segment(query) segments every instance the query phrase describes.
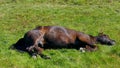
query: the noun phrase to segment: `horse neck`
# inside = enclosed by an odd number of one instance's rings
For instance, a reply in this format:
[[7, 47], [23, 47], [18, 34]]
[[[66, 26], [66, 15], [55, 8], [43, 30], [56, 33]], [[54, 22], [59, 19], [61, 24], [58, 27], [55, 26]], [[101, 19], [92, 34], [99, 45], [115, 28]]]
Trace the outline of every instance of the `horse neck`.
[[96, 44], [98, 43], [98, 39], [97, 41], [98, 36], [95, 36], [89, 35], [92, 41]]

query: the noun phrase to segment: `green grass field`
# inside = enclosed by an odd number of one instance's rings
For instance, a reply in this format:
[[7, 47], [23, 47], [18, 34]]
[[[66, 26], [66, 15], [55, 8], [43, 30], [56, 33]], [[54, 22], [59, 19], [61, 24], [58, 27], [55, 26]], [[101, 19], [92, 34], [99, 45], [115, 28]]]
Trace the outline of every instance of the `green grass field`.
[[[119, 68], [120, 66], [120, 1], [118, 0], [0, 0], [0, 68]], [[15, 50], [10, 50], [8, 49], [11, 45], [15, 43], [22, 37], [23, 37], [26, 32], [34, 28], [39, 25], [43, 26], [48, 25], [53, 25], [62, 26], [79, 31], [96, 36], [101, 31], [109, 35], [112, 39], [116, 40], [116, 42], [115, 46], [107, 46], [98, 44], [99, 48], [96, 52], [89, 52], [81, 53], [81, 52], [74, 49], [66, 49], [50, 50], [46, 50], [45, 49], [44, 54], [51, 56], [51, 59], [47, 60], [40, 58], [42, 57], [37, 57], [37, 59], [34, 59], [30, 57], [27, 53], [21, 53]]]

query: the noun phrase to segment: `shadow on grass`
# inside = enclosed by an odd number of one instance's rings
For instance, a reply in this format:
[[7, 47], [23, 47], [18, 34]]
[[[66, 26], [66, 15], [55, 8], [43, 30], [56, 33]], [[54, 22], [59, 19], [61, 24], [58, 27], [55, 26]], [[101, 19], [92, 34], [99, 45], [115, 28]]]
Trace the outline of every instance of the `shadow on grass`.
[[9, 48], [9, 49], [16, 50], [20, 52], [27, 52], [26, 47], [28, 46], [25, 46], [24, 38], [20, 38], [16, 43], [11, 45]]

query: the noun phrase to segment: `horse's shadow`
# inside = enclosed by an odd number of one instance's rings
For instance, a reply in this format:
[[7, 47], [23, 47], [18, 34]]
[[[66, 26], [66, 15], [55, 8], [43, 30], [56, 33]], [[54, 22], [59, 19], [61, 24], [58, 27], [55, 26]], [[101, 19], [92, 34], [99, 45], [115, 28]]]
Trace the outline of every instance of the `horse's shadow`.
[[24, 38], [20, 38], [16, 43], [11, 45], [9, 49], [13, 49], [18, 51], [21, 52], [27, 52], [26, 47], [28, 46], [25, 46], [25, 43]]

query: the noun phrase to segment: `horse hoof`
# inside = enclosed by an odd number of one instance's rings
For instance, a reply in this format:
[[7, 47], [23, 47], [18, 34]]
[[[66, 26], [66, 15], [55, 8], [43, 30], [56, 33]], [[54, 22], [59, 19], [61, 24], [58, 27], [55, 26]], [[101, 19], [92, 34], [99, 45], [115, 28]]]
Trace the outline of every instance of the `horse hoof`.
[[80, 50], [79, 48], [80, 52], [83, 52], [84, 54], [85, 50], [84, 48], [80, 48]]
[[37, 58], [34, 54], [34, 56], [31, 57], [35, 59]]

